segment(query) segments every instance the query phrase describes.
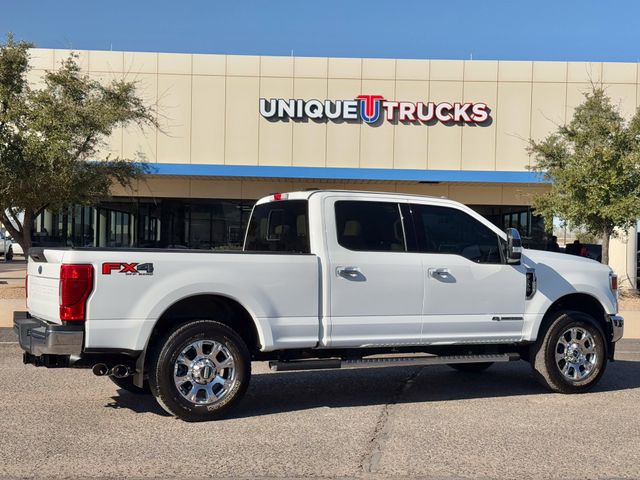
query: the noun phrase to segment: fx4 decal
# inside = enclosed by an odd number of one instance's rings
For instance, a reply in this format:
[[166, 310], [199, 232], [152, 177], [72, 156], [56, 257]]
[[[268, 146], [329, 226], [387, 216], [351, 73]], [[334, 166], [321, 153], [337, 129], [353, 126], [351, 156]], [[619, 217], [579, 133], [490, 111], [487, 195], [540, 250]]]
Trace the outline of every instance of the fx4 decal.
[[153, 263], [144, 263], [140, 264], [133, 262], [134, 263], [116, 262], [106, 262], [102, 264], [102, 275], [111, 275], [115, 270], [115, 273], [123, 273], [126, 275], [153, 275], [154, 269]]

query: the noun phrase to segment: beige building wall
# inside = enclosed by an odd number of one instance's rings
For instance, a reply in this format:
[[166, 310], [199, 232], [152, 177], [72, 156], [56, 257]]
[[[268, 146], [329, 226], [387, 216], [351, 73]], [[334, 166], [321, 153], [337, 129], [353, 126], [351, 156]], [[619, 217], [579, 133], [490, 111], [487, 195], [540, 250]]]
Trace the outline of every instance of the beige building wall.
[[[541, 139], [569, 119], [592, 82], [602, 82], [614, 103], [627, 118], [633, 116], [640, 102], [639, 63], [622, 63], [364, 59], [352, 58], [273, 57], [98, 51], [77, 51], [82, 72], [103, 83], [121, 79], [135, 81], [143, 98], [157, 109], [159, 128], [118, 127], [104, 145], [100, 155], [162, 163], [409, 169], [493, 171], [525, 171], [532, 161], [526, 150], [528, 138]], [[309, 181], [172, 176], [150, 176], [131, 189], [114, 188], [114, 194], [182, 198], [218, 198], [255, 199], [274, 192], [315, 187], [378, 190], [445, 196], [468, 204], [529, 205], [534, 195], [548, 188], [538, 184], [515, 184], [383, 182]], [[377, 127], [361, 123], [269, 122], [259, 116], [258, 98], [351, 99], [363, 93], [384, 95], [388, 100], [467, 102], [485, 102], [491, 110], [492, 121], [485, 126], [383, 124]], [[33, 49], [29, 80], [34, 87], [42, 86], [44, 72], [58, 68], [70, 50]], [[635, 268], [635, 243], [626, 238], [612, 241], [611, 252], [612, 264], [622, 276]]]
[[[136, 82], [142, 96], [157, 108], [160, 129], [118, 128], [105, 145], [101, 154], [166, 163], [422, 169], [501, 171], [523, 171], [532, 163], [526, 150], [528, 138], [540, 139], [569, 119], [592, 82], [603, 82], [613, 101], [628, 118], [634, 113], [639, 103], [638, 63], [469, 61], [236, 56], [98, 51], [78, 51], [81, 68], [91, 77], [104, 82], [123, 78]], [[380, 94], [391, 100], [486, 102], [491, 110], [492, 122], [485, 126], [412, 125], [384, 122], [380, 125], [303, 122], [270, 122], [259, 116], [258, 98], [351, 99], [362, 93]], [[33, 49], [30, 79], [37, 86], [45, 70], [55, 69], [71, 52], [67, 50]]]

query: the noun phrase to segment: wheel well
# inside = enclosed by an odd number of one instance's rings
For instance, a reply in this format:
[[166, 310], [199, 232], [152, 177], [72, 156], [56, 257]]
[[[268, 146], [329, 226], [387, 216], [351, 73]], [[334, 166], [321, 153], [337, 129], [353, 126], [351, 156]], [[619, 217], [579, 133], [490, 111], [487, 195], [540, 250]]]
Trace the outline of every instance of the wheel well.
[[253, 319], [247, 310], [235, 300], [219, 295], [205, 294], [207, 295], [197, 295], [185, 298], [175, 303], [164, 312], [154, 327], [149, 342], [149, 349], [169, 331], [174, 329], [178, 326], [193, 320], [214, 320], [229, 326], [243, 339], [252, 355], [260, 349], [259, 336]]
[[566, 310], [578, 311], [592, 316], [602, 328], [605, 334], [608, 334], [610, 326], [606, 323], [604, 306], [594, 297], [588, 294], [580, 293], [573, 293], [560, 298], [551, 305], [545, 314], [540, 331], [546, 331], [546, 330], [553, 318], [553, 314], [559, 311]]

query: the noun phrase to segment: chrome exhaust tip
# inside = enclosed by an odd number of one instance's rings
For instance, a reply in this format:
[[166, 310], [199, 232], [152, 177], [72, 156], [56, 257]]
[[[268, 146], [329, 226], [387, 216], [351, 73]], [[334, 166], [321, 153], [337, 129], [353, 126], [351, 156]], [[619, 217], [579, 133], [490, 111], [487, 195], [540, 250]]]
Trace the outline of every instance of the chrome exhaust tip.
[[109, 374], [109, 369], [107, 365], [103, 363], [98, 363], [100, 364], [96, 364], [92, 367], [92, 371], [94, 375], [99, 376], [104, 376]]
[[129, 377], [132, 373], [129, 367], [125, 365], [121, 364], [114, 366], [112, 370], [112, 375], [116, 378], [120, 378], [120, 379]]

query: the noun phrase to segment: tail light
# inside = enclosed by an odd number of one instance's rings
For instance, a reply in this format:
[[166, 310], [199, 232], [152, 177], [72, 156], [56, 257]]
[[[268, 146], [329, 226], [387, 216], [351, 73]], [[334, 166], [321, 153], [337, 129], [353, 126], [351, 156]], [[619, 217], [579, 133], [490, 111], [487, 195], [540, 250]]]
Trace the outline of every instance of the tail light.
[[610, 288], [615, 294], [618, 289], [618, 278], [616, 274], [615, 273], [611, 273], [609, 277], [610, 279]]
[[84, 321], [86, 318], [86, 302], [93, 288], [93, 278], [94, 270], [92, 265], [82, 265], [64, 264], [61, 266], [60, 279], [60, 319], [64, 321]]

